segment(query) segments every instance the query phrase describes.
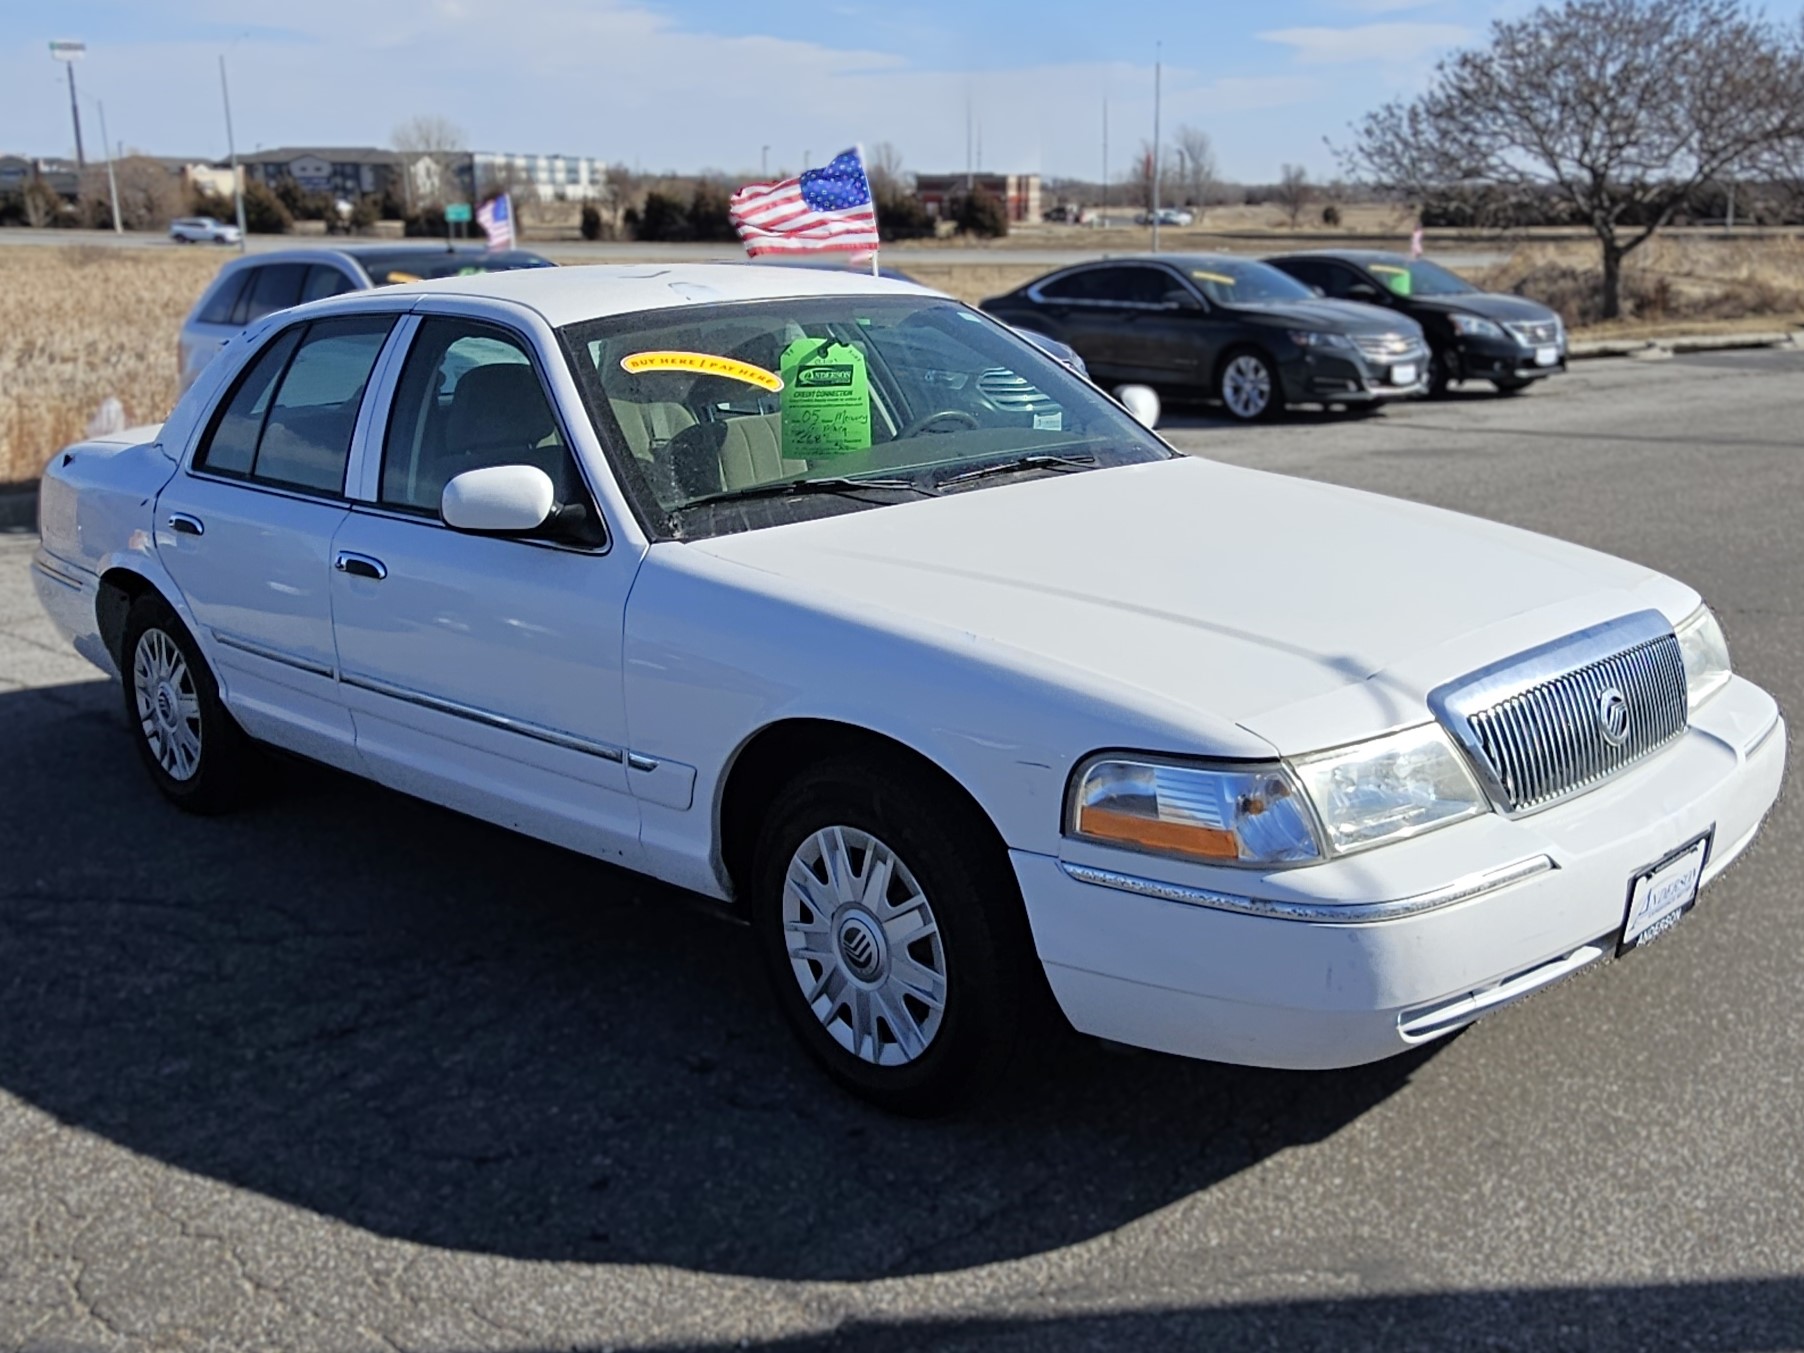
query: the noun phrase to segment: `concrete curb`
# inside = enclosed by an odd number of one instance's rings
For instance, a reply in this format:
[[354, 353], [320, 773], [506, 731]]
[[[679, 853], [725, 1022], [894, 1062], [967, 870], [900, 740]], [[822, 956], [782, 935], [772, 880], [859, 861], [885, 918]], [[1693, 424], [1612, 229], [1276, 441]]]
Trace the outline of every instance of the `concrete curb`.
[[34, 484], [26, 488], [14, 490], [0, 490], [0, 531], [36, 531], [39, 488]]
[[1644, 360], [1665, 360], [1682, 353], [1761, 348], [1800, 348], [1799, 334], [1792, 330], [1736, 334], [1684, 336], [1652, 339], [1582, 341], [1570, 344], [1569, 357], [1575, 360], [1622, 357]]

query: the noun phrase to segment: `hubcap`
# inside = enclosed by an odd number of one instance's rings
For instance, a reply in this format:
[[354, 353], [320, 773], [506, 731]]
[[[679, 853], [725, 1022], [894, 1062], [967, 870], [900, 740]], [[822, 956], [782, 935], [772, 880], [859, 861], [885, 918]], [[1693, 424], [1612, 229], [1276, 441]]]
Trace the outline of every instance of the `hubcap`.
[[1222, 385], [1223, 400], [1231, 412], [1241, 418], [1254, 418], [1263, 413], [1269, 405], [1272, 394], [1272, 380], [1270, 372], [1262, 361], [1250, 355], [1242, 355], [1231, 362], [1224, 373]]
[[133, 656], [132, 671], [134, 701], [144, 739], [161, 768], [176, 781], [189, 781], [199, 769], [201, 750], [201, 717], [198, 699], [186, 659], [172, 638], [161, 629], [149, 629], [140, 637]]
[[880, 1066], [903, 1066], [924, 1054], [942, 1025], [947, 989], [945, 956], [934, 912], [910, 870], [885, 843], [863, 831], [834, 825], [812, 834], [796, 849], [786, 874], [782, 900], [783, 931], [792, 972], [811, 1011], [837, 1043], [865, 1062]]

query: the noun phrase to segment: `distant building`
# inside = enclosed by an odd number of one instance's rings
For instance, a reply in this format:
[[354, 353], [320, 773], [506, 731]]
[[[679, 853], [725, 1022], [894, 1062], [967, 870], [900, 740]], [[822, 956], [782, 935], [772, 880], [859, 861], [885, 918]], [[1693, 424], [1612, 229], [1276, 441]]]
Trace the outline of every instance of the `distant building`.
[[74, 161], [57, 158], [0, 155], [0, 192], [20, 192], [30, 180], [40, 181], [68, 202], [76, 202], [80, 191], [80, 173]]
[[593, 157], [476, 151], [471, 153], [471, 177], [478, 198], [507, 190], [523, 196], [529, 187], [540, 201], [605, 201], [609, 193], [606, 162]]
[[271, 188], [287, 177], [305, 190], [329, 192], [337, 197], [352, 198], [394, 190], [398, 195], [401, 190], [401, 158], [396, 152], [377, 148], [282, 147], [237, 156], [247, 182], [260, 182]]
[[1014, 222], [1040, 221], [1041, 216], [1041, 183], [1039, 174], [1010, 175], [979, 173], [973, 175], [959, 174], [916, 174], [916, 195], [928, 213], [935, 218], [950, 216], [955, 200], [965, 195], [969, 184], [1004, 203], [1009, 221]]

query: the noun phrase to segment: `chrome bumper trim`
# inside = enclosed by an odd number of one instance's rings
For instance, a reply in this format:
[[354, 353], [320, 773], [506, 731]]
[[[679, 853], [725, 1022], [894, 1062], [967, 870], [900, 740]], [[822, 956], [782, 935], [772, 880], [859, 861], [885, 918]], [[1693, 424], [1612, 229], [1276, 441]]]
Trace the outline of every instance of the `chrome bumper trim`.
[[1556, 983], [1605, 956], [1607, 943], [1600, 941], [1584, 945], [1570, 953], [1528, 970], [1483, 991], [1473, 992], [1404, 1013], [1398, 1019], [1399, 1032], [1406, 1041], [1417, 1042], [1440, 1036]]
[[1473, 875], [1432, 891], [1390, 901], [1363, 903], [1311, 903], [1244, 896], [1158, 881], [1063, 861], [1060, 868], [1075, 881], [1141, 896], [1255, 917], [1330, 925], [1350, 925], [1397, 920], [1452, 906], [1549, 872], [1557, 867], [1551, 858], [1541, 854], [1499, 869]]

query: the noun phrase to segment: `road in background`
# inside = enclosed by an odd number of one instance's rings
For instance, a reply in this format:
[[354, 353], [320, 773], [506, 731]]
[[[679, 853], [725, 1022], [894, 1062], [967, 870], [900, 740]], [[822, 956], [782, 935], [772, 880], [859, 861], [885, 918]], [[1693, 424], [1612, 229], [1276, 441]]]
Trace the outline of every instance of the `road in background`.
[[[1789, 793], [1757, 845], [1670, 936], [1421, 1053], [1355, 1071], [1311, 1075], [1230, 1069], [1049, 1038], [1005, 1100], [942, 1124], [890, 1120], [842, 1098], [804, 1064], [765, 997], [745, 931], [693, 908], [672, 891], [325, 771], [289, 767], [253, 812], [200, 821], [165, 806], [135, 761], [112, 687], [67, 651], [40, 617], [26, 580], [29, 537], [0, 542], [0, 1349], [392, 1350], [1095, 1348], [1798, 1348], [1804, 1335], [1804, 1026], [1797, 1013], [1804, 803]], [[1168, 433], [1184, 449], [1472, 511], [1630, 556], [1694, 582], [1720, 610], [1740, 669], [1804, 713], [1804, 584], [1797, 505], [1804, 500], [1804, 354], [1761, 353], [1595, 364], [1515, 399], [1477, 395], [1356, 420], [1308, 416], [1250, 430], [1179, 414]], [[1259, 589], [1264, 558], [1209, 559], [1209, 586]]]

